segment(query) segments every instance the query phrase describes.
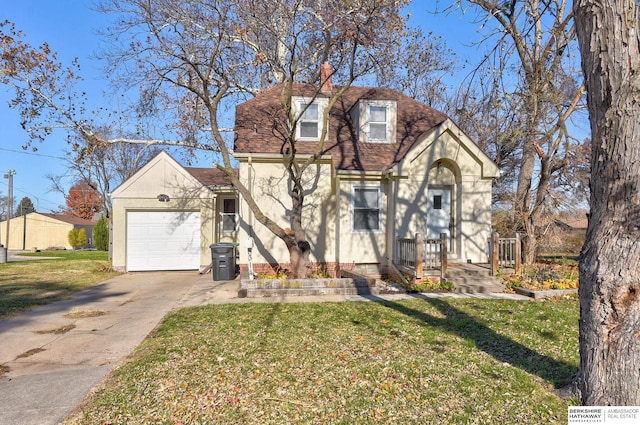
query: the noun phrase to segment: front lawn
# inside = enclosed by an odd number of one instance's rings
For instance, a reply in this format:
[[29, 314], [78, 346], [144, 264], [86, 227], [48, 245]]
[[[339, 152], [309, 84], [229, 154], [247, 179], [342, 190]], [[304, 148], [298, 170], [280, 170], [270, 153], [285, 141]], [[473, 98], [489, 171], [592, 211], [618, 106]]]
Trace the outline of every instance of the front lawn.
[[290, 304], [261, 303], [216, 305], [184, 309], [168, 314], [163, 323], [106, 382], [103, 387], [66, 423], [189, 424], [449, 424], [472, 423], [495, 424], [566, 424], [569, 403], [555, 396], [552, 390], [568, 383], [578, 368], [578, 300], [574, 297], [539, 302], [477, 299], [432, 298], [397, 301]]
[[26, 261], [18, 261], [0, 264], [0, 321], [24, 312], [40, 305], [44, 305], [67, 297], [75, 292], [108, 279], [118, 274], [112, 270], [108, 258], [108, 253], [101, 251], [47, 251], [28, 255], [46, 257], [56, 257], [56, 259], [41, 259]]

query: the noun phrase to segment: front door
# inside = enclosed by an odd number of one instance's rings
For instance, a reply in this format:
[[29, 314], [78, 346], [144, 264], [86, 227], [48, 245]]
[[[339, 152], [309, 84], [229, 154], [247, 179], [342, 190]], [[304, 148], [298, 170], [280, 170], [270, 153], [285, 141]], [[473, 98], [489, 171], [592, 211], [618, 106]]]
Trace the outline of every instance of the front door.
[[[449, 241], [451, 234], [451, 188], [429, 188], [428, 194], [427, 213], [427, 239], [439, 239], [442, 233], [447, 234], [447, 241]], [[449, 242], [448, 250], [452, 249]]]

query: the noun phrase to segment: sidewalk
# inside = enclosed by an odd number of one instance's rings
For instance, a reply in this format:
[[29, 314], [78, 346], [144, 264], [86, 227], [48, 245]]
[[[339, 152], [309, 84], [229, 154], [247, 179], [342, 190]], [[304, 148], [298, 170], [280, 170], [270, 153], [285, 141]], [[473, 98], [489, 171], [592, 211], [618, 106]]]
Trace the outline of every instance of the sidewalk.
[[[326, 296], [291, 297], [237, 298], [238, 281], [213, 281], [210, 274], [200, 275], [195, 272], [153, 272], [124, 274], [77, 293], [69, 299], [47, 305], [0, 324], [0, 425], [39, 425], [56, 424], [63, 420], [106, 375], [132, 352], [158, 324], [167, 313], [175, 308], [208, 304], [259, 302], [298, 302], [390, 300], [432, 296], [439, 297], [444, 294], [414, 295], [400, 294], [375, 297], [330, 295]], [[475, 296], [485, 298], [530, 299], [512, 294], [487, 294]], [[449, 294], [448, 296], [464, 297], [465, 295]]]

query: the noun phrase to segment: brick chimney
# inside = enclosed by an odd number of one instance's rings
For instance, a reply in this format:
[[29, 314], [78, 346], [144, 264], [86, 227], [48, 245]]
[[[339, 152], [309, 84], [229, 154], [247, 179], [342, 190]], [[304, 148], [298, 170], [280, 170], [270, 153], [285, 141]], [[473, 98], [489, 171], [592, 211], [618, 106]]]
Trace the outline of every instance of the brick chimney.
[[332, 79], [332, 74], [333, 70], [331, 65], [327, 62], [324, 62], [321, 66], [320, 74], [321, 92], [331, 92], [333, 88]]

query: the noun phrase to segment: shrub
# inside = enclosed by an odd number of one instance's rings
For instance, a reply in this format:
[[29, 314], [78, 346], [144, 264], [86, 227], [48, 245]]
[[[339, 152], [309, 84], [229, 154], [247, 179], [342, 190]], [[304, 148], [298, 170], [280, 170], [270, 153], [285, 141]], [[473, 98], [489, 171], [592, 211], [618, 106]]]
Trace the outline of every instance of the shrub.
[[107, 220], [102, 216], [97, 222], [94, 228], [93, 233], [95, 246], [97, 250], [104, 251], [108, 251], [109, 237], [109, 233]]
[[455, 286], [452, 282], [444, 280], [438, 280], [434, 281], [427, 277], [422, 280], [421, 282], [417, 282], [409, 280], [408, 285], [403, 285], [407, 292], [421, 292], [446, 291], [453, 291]]
[[88, 239], [84, 227], [79, 229], [74, 229], [70, 230], [68, 236], [68, 240], [71, 246], [75, 249], [84, 246], [88, 243]]
[[502, 277], [507, 290], [516, 287], [523, 287], [535, 290], [558, 289], [570, 289], [577, 288], [579, 284], [579, 279], [577, 265], [565, 265], [549, 263], [538, 263], [524, 266], [520, 274], [516, 274]]

